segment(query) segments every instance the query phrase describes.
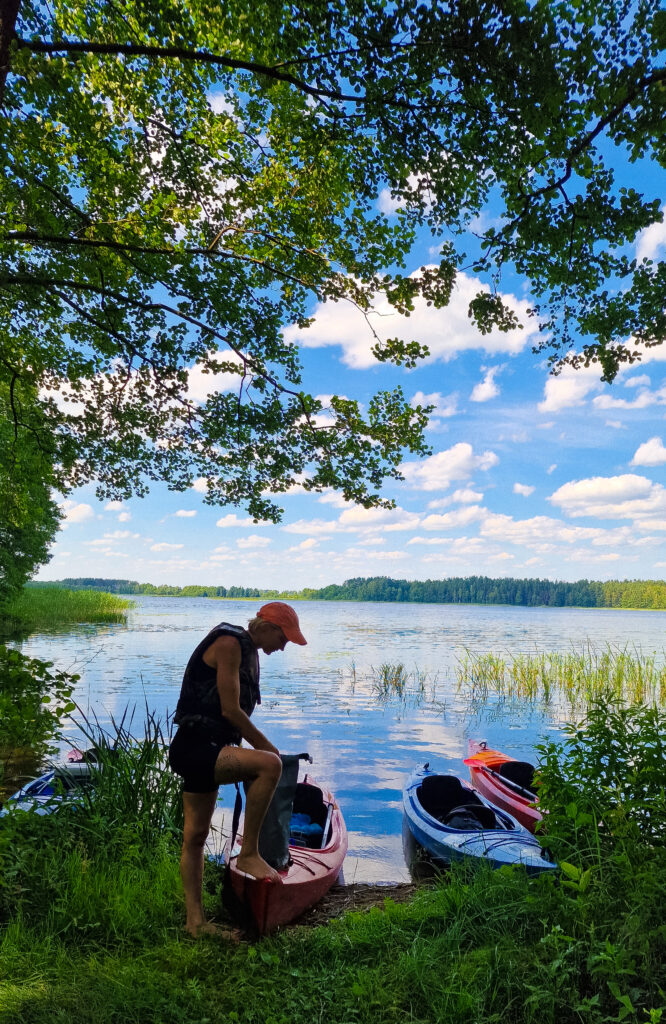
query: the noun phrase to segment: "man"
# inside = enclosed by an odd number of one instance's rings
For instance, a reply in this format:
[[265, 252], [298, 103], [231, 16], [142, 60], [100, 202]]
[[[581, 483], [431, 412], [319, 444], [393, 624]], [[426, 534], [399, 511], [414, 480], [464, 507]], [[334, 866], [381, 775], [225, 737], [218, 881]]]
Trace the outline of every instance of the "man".
[[[267, 878], [279, 884], [279, 874], [259, 855], [258, 842], [261, 826], [281, 774], [281, 763], [278, 750], [249, 719], [260, 699], [258, 650], [268, 654], [283, 650], [288, 642], [306, 645], [296, 613], [288, 604], [276, 601], [263, 606], [245, 629], [224, 622], [213, 628], [194, 651], [186, 667], [174, 721], [179, 727], [170, 747], [169, 758], [172, 769], [183, 778], [184, 833], [180, 867], [186, 902], [186, 928], [193, 936], [218, 930], [214, 924], [205, 921], [202, 903], [204, 847], [209, 831], [219, 784], [246, 783], [246, 802], [242, 844], [237, 863], [239, 869], [257, 878]], [[254, 749], [241, 747], [243, 739]]]

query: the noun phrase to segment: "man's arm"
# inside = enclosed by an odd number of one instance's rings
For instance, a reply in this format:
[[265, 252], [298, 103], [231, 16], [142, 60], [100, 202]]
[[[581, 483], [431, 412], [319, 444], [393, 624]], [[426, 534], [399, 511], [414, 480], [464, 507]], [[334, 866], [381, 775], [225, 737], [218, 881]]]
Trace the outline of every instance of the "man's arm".
[[204, 653], [204, 661], [216, 670], [216, 679], [222, 714], [232, 725], [240, 731], [242, 737], [255, 749], [269, 751], [279, 755], [279, 751], [251, 721], [248, 715], [241, 709], [239, 701], [240, 693], [240, 679], [241, 649], [239, 641], [230, 636], [221, 636]]

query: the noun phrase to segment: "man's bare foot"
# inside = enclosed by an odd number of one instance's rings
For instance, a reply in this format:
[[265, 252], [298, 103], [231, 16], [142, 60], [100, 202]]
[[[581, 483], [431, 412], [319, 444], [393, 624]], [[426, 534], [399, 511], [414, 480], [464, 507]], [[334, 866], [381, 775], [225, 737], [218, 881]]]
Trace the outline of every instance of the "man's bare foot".
[[265, 879], [274, 882], [282, 882], [279, 873], [274, 869], [258, 854], [243, 855], [241, 851], [237, 858], [237, 866], [238, 870], [250, 875], [259, 880]]
[[195, 925], [186, 925], [186, 931], [194, 938], [198, 938], [204, 936], [213, 936], [235, 942], [240, 942], [242, 937], [240, 930], [232, 927], [218, 924], [212, 921], [205, 921]]

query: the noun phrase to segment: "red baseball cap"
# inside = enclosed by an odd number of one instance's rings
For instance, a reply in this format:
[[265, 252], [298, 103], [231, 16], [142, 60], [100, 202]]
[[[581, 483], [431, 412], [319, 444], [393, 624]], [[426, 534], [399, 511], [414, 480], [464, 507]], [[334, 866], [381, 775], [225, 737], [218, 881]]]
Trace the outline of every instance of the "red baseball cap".
[[291, 606], [279, 601], [274, 601], [266, 604], [259, 609], [256, 615], [264, 620], [280, 627], [288, 640], [299, 645], [306, 645], [307, 641], [300, 630], [298, 616]]

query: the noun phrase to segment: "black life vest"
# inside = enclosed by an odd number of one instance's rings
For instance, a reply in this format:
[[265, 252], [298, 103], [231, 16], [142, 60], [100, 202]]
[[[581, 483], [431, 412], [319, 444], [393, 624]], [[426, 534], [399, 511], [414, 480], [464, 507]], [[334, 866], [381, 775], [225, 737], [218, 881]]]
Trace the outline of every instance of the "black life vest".
[[223, 716], [217, 686], [217, 670], [204, 663], [203, 654], [219, 637], [229, 635], [237, 639], [241, 648], [241, 663], [239, 671], [240, 686], [239, 703], [242, 710], [249, 716], [261, 701], [259, 682], [260, 675], [258, 651], [247, 630], [241, 627], [222, 622], [213, 628], [199, 644], [191, 656], [186, 667], [174, 718], [174, 723], [179, 726], [198, 724], [214, 733], [215, 737], [226, 743], [241, 743], [241, 733]]

